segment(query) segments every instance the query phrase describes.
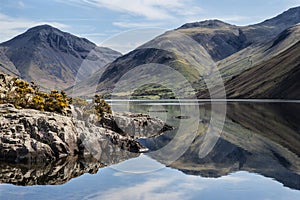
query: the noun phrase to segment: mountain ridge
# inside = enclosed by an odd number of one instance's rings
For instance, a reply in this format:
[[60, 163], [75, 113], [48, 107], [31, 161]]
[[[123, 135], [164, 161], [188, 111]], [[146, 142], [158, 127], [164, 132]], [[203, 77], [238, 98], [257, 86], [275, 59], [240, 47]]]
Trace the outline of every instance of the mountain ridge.
[[[117, 82], [124, 75], [142, 65], [157, 64], [166, 65], [179, 72], [198, 93], [198, 97], [204, 97], [209, 98], [202, 73], [208, 62], [216, 62], [225, 84], [240, 84], [245, 81], [236, 78], [237, 76], [242, 77], [247, 75], [239, 75], [265, 62], [271, 64], [273, 56], [281, 56], [298, 41], [298, 25], [300, 21], [300, 7], [295, 7], [260, 23], [247, 26], [236, 26], [217, 20], [209, 20], [185, 24], [178, 28], [167, 32], [151, 40], [132, 51], [122, 56], [118, 53], [107, 48], [99, 47], [87, 40], [59, 30], [48, 25], [44, 25], [32, 28], [11, 40], [0, 44], [0, 69], [20, 76], [28, 81], [35, 80], [44, 88], [49, 87], [61, 89], [67, 88], [69, 94], [84, 96], [89, 96], [96, 92], [104, 94], [112, 92]], [[256, 93], [251, 97], [268, 98], [286, 98], [287, 96], [275, 94], [283, 91], [272, 88], [273, 93], [264, 91], [264, 95]], [[235, 87], [229, 87], [228, 98], [245, 98], [250, 96], [236, 95], [239, 89]], [[258, 76], [253, 73], [248, 75], [255, 79], [259, 77], [264, 82], [266, 77], [262, 74]], [[297, 84], [297, 78], [292, 78], [288, 85], [294, 88], [293, 84]], [[156, 74], [147, 75], [143, 74], [144, 78], [149, 79]], [[178, 88], [183, 88], [183, 83], [173, 84]], [[145, 93], [150, 94], [154, 91], [150, 88]], [[298, 98], [297, 90], [295, 94], [289, 97]], [[254, 80], [251, 82], [257, 83], [259, 87], [263, 85]], [[144, 81], [138, 76], [135, 81]], [[194, 96], [189, 91], [188, 97]], [[280, 62], [288, 62], [286, 59]], [[284, 70], [277, 66], [278, 70]], [[286, 78], [291, 74], [285, 74]], [[233, 78], [238, 82], [234, 83]], [[201, 59], [206, 62], [201, 63]], [[293, 56], [297, 56], [294, 52]], [[192, 45], [192, 48], [187, 47]]]
[[[81, 38], [48, 25], [40, 25], [32, 28], [8, 41], [4, 42], [0, 44], [1, 52], [2, 57], [7, 57], [1, 60], [10, 60], [9, 68], [16, 72], [19, 76], [27, 81], [36, 81], [42, 88], [49, 89], [63, 89], [72, 85], [73, 85], [76, 79], [81, 80], [85, 78], [108, 63], [111, 62], [121, 55], [120, 53], [105, 47], [99, 47], [85, 38]], [[1, 65], [5, 67], [5, 62]]]
[[[229, 57], [217, 63], [225, 85], [227, 96], [227, 98], [264, 98], [268, 99], [272, 98], [281, 99], [300, 99], [300, 92], [297, 86], [299, 82], [297, 78], [300, 64], [299, 65], [300, 37], [300, 23], [285, 30], [275, 38], [264, 45], [253, 48], [248, 48]], [[208, 91], [203, 90], [200, 89], [198, 96], [200, 98], [209, 98]], [[218, 93], [218, 90], [214, 92]]]
[[[293, 46], [299, 39], [297, 31], [298, 24], [300, 21], [300, 7], [296, 7], [288, 10], [271, 19], [266, 20], [258, 24], [241, 27], [233, 25], [217, 20], [207, 20], [202, 22], [198, 22], [185, 24], [177, 29], [165, 33], [142, 45], [133, 51], [125, 55], [107, 66], [107, 71], [99, 73], [99, 77], [94, 76], [92, 81], [97, 92], [103, 92], [106, 88], [110, 88], [110, 93], [115, 84], [106, 80], [115, 80], [115, 76], [108, 72], [113, 71], [119, 74], [125, 74], [134, 68], [132, 64], [137, 63], [142, 60], [144, 65], [153, 62], [163, 64], [173, 63], [184, 60], [181, 64], [181, 67], [169, 65], [174, 69], [184, 75], [190, 73], [189, 70], [195, 70], [195, 61], [193, 58], [203, 54], [193, 50], [196, 49], [205, 49], [209, 55], [205, 55], [205, 60], [212, 60], [216, 62], [226, 86], [227, 81], [262, 62], [279, 55]], [[206, 93], [206, 95], [198, 95], [199, 98], [210, 98], [207, 92], [206, 84], [202, 76], [196, 73], [195, 75], [200, 81], [195, 81], [186, 77], [195, 90]], [[163, 49], [175, 54], [170, 54], [160, 61], [151, 59], [152, 54], [158, 54]], [[138, 56], [148, 48], [153, 48], [155, 52], [148, 56]], [[268, 98], [268, 96], [260, 95], [259, 98]], [[128, 55], [135, 53], [129, 60]], [[255, 79], [256, 75], [252, 73], [252, 78]], [[237, 97], [230, 94], [229, 97], [233, 98]], [[84, 89], [84, 86], [79, 83], [80, 87]], [[185, 46], [192, 46], [189, 50]], [[292, 21], [290, 15], [295, 17]], [[237, 96], [241, 99], [245, 96]], [[280, 26], [276, 26], [278, 22]], [[192, 59], [192, 63], [188, 61]], [[105, 78], [101, 77], [105, 74]], [[290, 34], [296, 32], [297, 34]]]

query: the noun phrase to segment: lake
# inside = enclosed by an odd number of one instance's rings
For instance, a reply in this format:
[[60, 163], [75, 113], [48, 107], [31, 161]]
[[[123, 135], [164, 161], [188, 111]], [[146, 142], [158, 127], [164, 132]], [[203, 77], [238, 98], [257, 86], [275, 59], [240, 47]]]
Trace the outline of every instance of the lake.
[[110, 101], [113, 111], [125, 111], [146, 113], [153, 117], [159, 117], [175, 129], [149, 137], [149, 133], [145, 133], [146, 137], [139, 137], [138, 141], [149, 150], [143, 153], [127, 152], [121, 149], [110, 148], [101, 150], [101, 157], [93, 156], [89, 158], [67, 158], [51, 163], [43, 163], [32, 165], [16, 165], [5, 163], [0, 163], [0, 199], [87, 199], [246, 199], [273, 199], [291, 200], [300, 199], [300, 105], [297, 101], [283, 102], [249, 101], [237, 102], [181, 100], [149, 101]]

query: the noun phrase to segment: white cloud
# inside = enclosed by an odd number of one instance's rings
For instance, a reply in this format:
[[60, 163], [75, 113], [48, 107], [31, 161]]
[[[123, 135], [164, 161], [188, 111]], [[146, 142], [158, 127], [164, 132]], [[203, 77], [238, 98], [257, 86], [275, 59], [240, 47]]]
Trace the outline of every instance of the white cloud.
[[247, 20], [251, 17], [242, 16], [238, 15], [234, 15], [232, 16], [228, 16], [218, 17], [220, 18], [216, 17], [216, 18], [223, 21], [228, 22], [239, 22], [245, 20]]
[[50, 21], [36, 21], [20, 18], [14, 18], [0, 13], [0, 34], [1, 32], [0, 39], [0, 43], [6, 41], [23, 32], [29, 28], [35, 26], [44, 24], [48, 24], [53, 26], [57, 28], [68, 28], [68, 26], [64, 24], [56, 22]]
[[135, 28], [140, 27], [138, 28], [149, 27], [159, 27], [163, 24], [162, 23], [156, 22], [137, 22], [121, 21], [116, 21], [118, 22], [113, 22], [113, 25], [123, 28]]
[[[228, 16], [211, 16], [207, 15], [207, 11], [203, 10], [199, 1], [193, 0], [130, 0], [132, 1], [116, 0], [111, 1], [103, 0], [69, 0], [64, 3], [72, 3], [77, 5], [95, 8], [103, 8], [108, 9], [112, 11], [118, 12], [122, 14], [119, 19], [112, 23], [114, 26], [122, 28], [132, 28], [155, 27], [164, 27], [169, 25], [174, 26], [179, 26], [185, 23], [190, 22], [200, 21], [213, 18], [218, 19], [232, 23], [237, 23], [242, 22], [248, 19], [247, 17], [238, 15]], [[56, 0], [62, 3], [64, 1]], [[124, 20], [125, 17], [128, 20]]]
[[124, 54], [129, 52], [143, 44], [148, 41], [165, 32], [166, 31], [165, 29], [157, 28], [141, 28], [137, 29], [134, 29], [116, 34], [107, 39], [100, 44], [98, 45], [108, 47], [118, 51]]
[[106, 37], [110, 35], [106, 33], [81, 33], [83, 34], [79, 34], [79, 36], [84, 37]]
[[111, 1], [103, 0], [68, 0], [70, 1], [65, 3], [69, 3], [72, 2], [81, 5], [87, 4], [86, 5], [104, 8], [115, 11], [127, 14], [134, 16], [139, 16], [144, 17], [149, 20], [175, 20], [179, 16], [188, 16], [198, 14], [203, 10], [200, 7], [195, 5], [192, 0], [184, 0], [186, 1], [178, 0], [131, 0], [132, 1], [116, 0]]
[[145, 18], [153, 20], [162, 19], [169, 19], [173, 17], [162, 7], [166, 4], [164, 2], [162, 6], [161, 7], [156, 1], [152, 1], [146, 0], [147, 1], [133, 0], [129, 1], [119, 0], [110, 1], [102, 0], [85, 0], [86, 3], [99, 7], [102, 7], [107, 8], [111, 10], [122, 12], [133, 15], [142, 16], [147, 17]]
[[184, 191], [177, 190], [169, 191], [168, 192], [164, 191], [160, 192], [162, 187], [163, 188], [172, 183], [174, 180], [166, 178], [154, 179], [154, 178], [146, 181], [142, 183], [130, 186], [126, 186], [119, 188], [113, 188], [104, 192], [98, 192], [90, 195], [84, 198], [85, 199], [93, 200], [94, 199], [126, 199], [124, 200], [131, 199], [145, 199], [145, 200], [149, 199], [153, 200], [168, 199], [176, 200], [177, 199], [183, 199], [186, 197], [184, 193]]
[[116, 22], [112, 22], [112, 25], [119, 28], [134, 28], [157, 27], [173, 27], [175, 28], [185, 23], [191, 19], [198, 19], [194, 21], [198, 21], [199, 17], [204, 12], [196, 0], [129, 0], [131, 1], [117, 0], [108, 1], [106, 0], [55, 0], [56, 2], [63, 3], [68, 5], [77, 6], [88, 9], [105, 9], [115, 13], [115, 15], [111, 14], [109, 15], [114, 16]]
[[[151, 199], [170, 199], [174, 200], [179, 199], [195, 199], [195, 195], [199, 194], [204, 191], [209, 191], [215, 188], [219, 188], [225, 184], [239, 183], [239, 177], [227, 178], [222, 179], [222, 178], [217, 179], [213, 178], [203, 178], [199, 176], [188, 176], [181, 173], [176, 170], [172, 170], [168, 169], [168, 171], [158, 171], [154, 173], [146, 175], [134, 175], [145, 177], [146, 179], [141, 178], [136, 179], [136, 182], [122, 185], [99, 192], [95, 192], [82, 199], [94, 200], [99, 199], [144, 199], [146, 200]], [[117, 172], [113, 175], [117, 177], [123, 176], [120, 178], [131, 180], [132, 174], [128, 174]]]

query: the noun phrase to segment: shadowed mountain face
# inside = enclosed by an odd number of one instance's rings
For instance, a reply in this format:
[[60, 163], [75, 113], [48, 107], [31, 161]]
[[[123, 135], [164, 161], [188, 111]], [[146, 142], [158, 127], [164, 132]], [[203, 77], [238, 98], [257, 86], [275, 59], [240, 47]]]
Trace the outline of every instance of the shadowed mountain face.
[[74, 83], [75, 79], [81, 80], [87, 77], [106, 64], [111, 62], [121, 55], [121, 54], [108, 48], [98, 47], [93, 43], [84, 38], [80, 38], [70, 34], [61, 31], [48, 25], [42, 25], [30, 29], [24, 33], [16, 37], [9, 41], [0, 44], [0, 69], [5, 72], [17, 75], [28, 81], [36, 81], [42, 88], [49, 89], [62, 89], [70, 86]]
[[[217, 63], [222, 76], [226, 90], [227, 98], [258, 98], [293, 99], [300, 99], [299, 79], [300, 59], [299, 55], [300, 49], [300, 25], [296, 25], [284, 31], [271, 41], [264, 45], [253, 48], [248, 48], [229, 57]], [[198, 95], [199, 98], [209, 98], [208, 92], [200, 89]], [[215, 91], [217, 94], [218, 90]]]
[[299, 55], [300, 49], [300, 42], [289, 49], [275, 57], [259, 64], [244, 72], [233, 78], [226, 83], [227, 94], [229, 98], [260, 98], [295, 99], [300, 99], [300, 59]]
[[[298, 50], [293, 47], [299, 41], [298, 26], [294, 26], [300, 22], [300, 6], [289, 10], [273, 18], [258, 24], [240, 27], [222, 22], [218, 20], [210, 20], [186, 24], [175, 30], [167, 32], [144, 44], [135, 50], [119, 58], [108, 66], [104, 71], [99, 71], [85, 81], [76, 85], [77, 91], [73, 95], [91, 95], [91, 91], [84, 88], [94, 88], [94, 91], [102, 93], [111, 93], [117, 83], [123, 75], [145, 64], [156, 63], [169, 66], [183, 75], [197, 93], [198, 98], [211, 98], [211, 94], [209, 94], [203, 77], [207, 74], [204, 69], [209, 67], [207, 60], [215, 61], [219, 69], [225, 84], [228, 97], [233, 98], [300, 98], [298, 94], [297, 87]], [[154, 88], [144, 88], [147, 94], [153, 93]], [[142, 76], [145, 79], [150, 79], [155, 73]], [[215, 89], [215, 95], [221, 92], [217, 89]], [[128, 93], [124, 87], [123, 93]], [[130, 85], [130, 80], [125, 84]], [[216, 80], [213, 76], [210, 80]], [[174, 86], [178, 82], [174, 80]], [[293, 62], [289, 60], [293, 58]]]
[[[182, 50], [180, 49], [181, 41], [188, 43], [191, 41], [185, 41], [185, 36], [181, 34], [178, 37], [171, 32], [167, 35], [157, 38], [158, 43], [154, 42], [147, 43], [142, 47], [131, 52], [117, 59], [109, 65], [107, 65], [105, 70], [100, 70], [84, 81], [79, 83], [69, 90], [66, 91], [70, 93], [74, 92], [74, 96], [81, 96], [90, 95], [96, 91], [100, 93], [109, 93], [118, 96], [123, 96], [122, 92], [128, 93], [131, 88], [135, 87], [135, 90], [142, 86], [145, 93], [151, 93], [153, 88], [149, 87], [150, 88], [143, 87], [147, 84], [159, 84], [168, 88], [172, 87], [184, 96], [193, 96], [195, 93], [186, 86], [193, 85], [200, 77], [199, 71], [205, 71], [205, 67], [199, 63], [199, 66], [193, 66], [188, 60], [196, 62], [192, 56], [197, 55], [204, 60], [210, 60], [209, 56], [202, 47], [197, 44], [190, 45], [184, 45]], [[187, 52], [189, 47], [189, 56], [184, 57], [182, 52]], [[122, 91], [113, 91], [116, 87], [116, 83]], [[174, 51], [170, 50], [172, 49], [177, 49]]]

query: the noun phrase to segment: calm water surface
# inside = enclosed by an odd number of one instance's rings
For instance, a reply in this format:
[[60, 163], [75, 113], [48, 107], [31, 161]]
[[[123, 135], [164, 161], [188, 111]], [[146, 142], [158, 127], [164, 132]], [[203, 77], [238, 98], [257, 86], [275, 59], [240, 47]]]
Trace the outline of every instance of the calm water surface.
[[112, 106], [114, 111], [126, 111], [147, 113], [154, 117], [159, 117], [176, 128], [151, 138], [142, 138], [138, 140], [150, 150], [142, 154], [107, 149], [103, 150], [104, 154], [96, 158], [70, 158], [48, 164], [32, 165], [12, 165], [0, 162], [0, 199], [123, 199], [276, 199], [291, 200], [300, 199], [300, 104], [296, 102], [285, 103], [275, 102], [229, 102], [225, 104], [226, 116], [223, 112], [224, 103], [216, 102], [214, 106], [208, 102], [178, 101], [151, 102], [147, 101], [119, 102], [113, 101]]

